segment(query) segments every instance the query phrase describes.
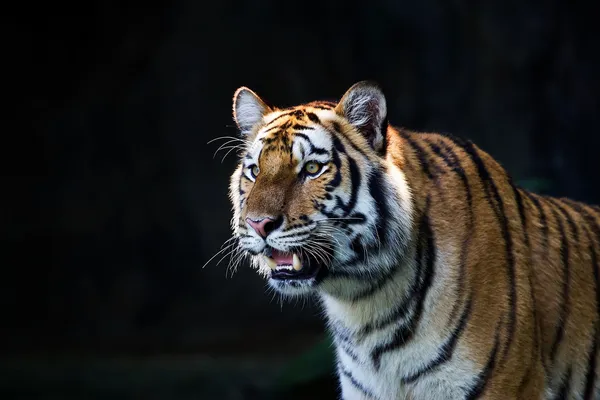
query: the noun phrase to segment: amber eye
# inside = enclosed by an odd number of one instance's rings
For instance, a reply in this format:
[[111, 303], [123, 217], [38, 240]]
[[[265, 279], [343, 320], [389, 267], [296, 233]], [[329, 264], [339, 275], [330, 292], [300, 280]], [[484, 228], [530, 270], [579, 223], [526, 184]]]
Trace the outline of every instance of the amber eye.
[[249, 168], [250, 170], [250, 172], [253, 178], [256, 178], [260, 171], [259, 167], [257, 165], [253, 165]]
[[313, 161], [306, 163], [304, 167], [305, 172], [310, 175], [316, 175], [322, 169], [322, 165], [317, 162]]

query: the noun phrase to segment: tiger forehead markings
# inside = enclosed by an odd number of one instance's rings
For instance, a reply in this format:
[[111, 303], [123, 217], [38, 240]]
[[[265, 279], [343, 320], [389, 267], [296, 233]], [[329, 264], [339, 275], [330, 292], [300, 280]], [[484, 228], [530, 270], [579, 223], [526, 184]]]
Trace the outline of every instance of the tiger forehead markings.
[[[317, 127], [319, 120], [315, 113], [298, 110], [290, 113], [285, 113], [275, 117], [276, 120], [266, 124], [258, 133], [256, 138], [246, 157], [246, 163], [258, 166], [259, 173], [254, 182], [249, 181], [245, 184], [255, 187], [254, 192], [262, 191], [263, 195], [249, 196], [248, 204], [241, 218], [258, 218], [265, 215], [285, 214], [290, 222], [303, 220], [312, 212], [314, 203], [327, 197], [327, 192], [322, 182], [335, 171], [335, 166], [327, 166], [330, 156], [331, 142], [326, 135], [314, 136], [323, 127]], [[299, 182], [296, 178], [308, 161], [317, 162], [323, 165], [318, 181], [306, 186], [306, 178]]]
[[229, 183], [233, 212], [231, 224], [239, 251], [250, 257], [252, 266], [267, 279], [270, 286], [285, 297], [314, 296], [322, 305], [336, 348], [338, 375], [342, 399], [600, 399], [598, 372], [600, 333], [600, 208], [569, 200], [537, 195], [516, 186], [498, 162], [469, 141], [447, 135], [411, 132], [388, 125], [385, 95], [375, 84], [361, 81], [349, 89], [337, 103], [315, 102], [284, 109], [269, 106], [248, 88], [239, 88], [234, 95], [233, 116], [246, 146]]

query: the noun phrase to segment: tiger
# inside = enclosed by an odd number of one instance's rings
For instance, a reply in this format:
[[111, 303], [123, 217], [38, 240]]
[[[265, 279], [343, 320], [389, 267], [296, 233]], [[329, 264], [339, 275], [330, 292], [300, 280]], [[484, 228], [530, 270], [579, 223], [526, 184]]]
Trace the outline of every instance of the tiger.
[[600, 207], [567, 198], [535, 193], [516, 184], [499, 162], [471, 141], [447, 133], [425, 132], [394, 126], [388, 122], [386, 97], [376, 81], [360, 81], [351, 86], [338, 101], [315, 101], [291, 107], [274, 107], [246, 86], [239, 87], [233, 95], [233, 118], [242, 144], [227, 188], [232, 207], [231, 228], [236, 247], [275, 292], [286, 298], [312, 298], [323, 311], [324, 324], [334, 343], [336, 380], [340, 399], [587, 399], [600, 399], [599, 361], [600, 319], [599, 264], [600, 252]]

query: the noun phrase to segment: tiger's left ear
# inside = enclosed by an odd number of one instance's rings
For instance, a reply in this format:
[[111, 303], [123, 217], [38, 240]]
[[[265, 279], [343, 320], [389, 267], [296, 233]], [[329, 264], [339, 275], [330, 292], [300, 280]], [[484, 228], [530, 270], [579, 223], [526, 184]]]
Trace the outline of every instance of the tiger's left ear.
[[350, 124], [354, 126], [367, 140], [370, 145], [377, 153], [381, 154], [385, 152], [387, 124], [387, 109], [385, 96], [381, 90], [374, 82], [368, 81], [362, 81], [353, 85], [344, 95], [338, 104], [335, 110], [337, 114], [346, 118]]
[[243, 136], [249, 134], [253, 127], [262, 120], [263, 116], [272, 111], [270, 107], [255, 93], [247, 87], [240, 87], [235, 92], [233, 98], [233, 117]]

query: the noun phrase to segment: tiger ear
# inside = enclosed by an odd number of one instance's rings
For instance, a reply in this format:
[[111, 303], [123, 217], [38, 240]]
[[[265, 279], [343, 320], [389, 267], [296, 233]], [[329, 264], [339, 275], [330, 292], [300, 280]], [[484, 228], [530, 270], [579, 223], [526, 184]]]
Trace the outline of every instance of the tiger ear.
[[363, 135], [374, 150], [379, 153], [384, 152], [386, 142], [387, 120], [387, 109], [385, 96], [380, 88], [374, 82], [368, 81], [362, 81], [355, 84], [350, 88], [346, 92], [336, 107], [335, 111], [338, 115], [342, 116]]
[[244, 135], [248, 134], [256, 124], [262, 120], [263, 116], [272, 111], [259, 96], [247, 87], [240, 87], [235, 92], [233, 99], [233, 118], [241, 132]]

